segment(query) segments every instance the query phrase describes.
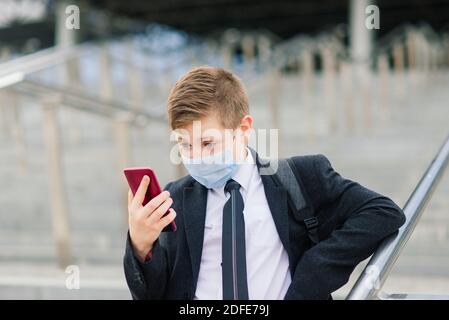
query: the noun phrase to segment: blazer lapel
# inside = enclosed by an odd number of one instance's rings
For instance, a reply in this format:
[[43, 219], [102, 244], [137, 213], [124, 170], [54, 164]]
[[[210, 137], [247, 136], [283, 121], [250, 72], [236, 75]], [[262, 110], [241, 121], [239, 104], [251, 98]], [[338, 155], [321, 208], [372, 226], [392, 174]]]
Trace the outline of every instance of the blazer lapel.
[[207, 197], [208, 189], [197, 182], [195, 180], [192, 185], [184, 188], [183, 197], [183, 208], [184, 222], [187, 242], [189, 249], [192, 267], [193, 282], [196, 286], [200, 265], [203, 244]]
[[[290, 256], [289, 231], [289, 222], [287, 198], [287, 190], [282, 186], [277, 186], [270, 175], [264, 174], [261, 177], [266, 197], [275, 225], [281, 241], [284, 247]], [[259, 172], [261, 167], [266, 167], [270, 165], [270, 161], [267, 159], [261, 159], [255, 150], [249, 147], [253, 157], [256, 161]]]

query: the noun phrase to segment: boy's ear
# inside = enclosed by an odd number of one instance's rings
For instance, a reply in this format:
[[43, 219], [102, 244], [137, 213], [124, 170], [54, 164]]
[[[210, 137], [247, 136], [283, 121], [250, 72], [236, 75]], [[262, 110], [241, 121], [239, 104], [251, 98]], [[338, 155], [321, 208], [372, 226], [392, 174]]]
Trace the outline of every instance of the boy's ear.
[[246, 135], [250, 133], [249, 132], [252, 127], [253, 118], [249, 115], [245, 115], [241, 120], [240, 127], [241, 131]]

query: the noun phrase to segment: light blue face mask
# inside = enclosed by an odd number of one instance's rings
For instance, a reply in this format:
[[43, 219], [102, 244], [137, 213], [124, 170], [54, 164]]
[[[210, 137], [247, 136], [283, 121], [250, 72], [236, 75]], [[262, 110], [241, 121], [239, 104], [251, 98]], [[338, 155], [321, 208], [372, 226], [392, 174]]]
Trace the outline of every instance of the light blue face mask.
[[185, 167], [188, 172], [196, 181], [208, 188], [222, 188], [226, 183], [236, 172], [239, 166], [237, 162], [233, 160], [232, 151], [226, 148], [224, 151], [216, 152], [212, 155], [198, 159], [191, 159], [182, 156], [182, 160]]

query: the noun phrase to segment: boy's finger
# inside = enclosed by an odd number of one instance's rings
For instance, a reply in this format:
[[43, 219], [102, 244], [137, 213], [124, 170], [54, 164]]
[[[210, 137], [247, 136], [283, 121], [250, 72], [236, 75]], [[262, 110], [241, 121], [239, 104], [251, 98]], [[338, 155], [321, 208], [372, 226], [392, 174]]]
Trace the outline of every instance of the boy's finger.
[[145, 175], [142, 180], [132, 202], [132, 207], [136, 208], [141, 206], [145, 196], [150, 180], [150, 178], [146, 175]]
[[147, 203], [144, 207], [143, 211], [146, 216], [150, 216], [165, 200], [169, 198], [170, 194], [168, 191], [164, 191], [162, 192]]
[[150, 218], [155, 220], [156, 222], [160, 222], [159, 221], [164, 214], [168, 211], [173, 203], [173, 202], [172, 198], [168, 198], [155, 210], [154, 210], [150, 217]]
[[162, 218], [160, 219], [159, 226], [161, 229], [162, 230], [164, 228], [174, 220], [176, 216], [176, 211], [172, 208], [168, 209], [170, 210], [168, 214]]
[[130, 188], [128, 191], [128, 207], [131, 205], [133, 198], [132, 192]]

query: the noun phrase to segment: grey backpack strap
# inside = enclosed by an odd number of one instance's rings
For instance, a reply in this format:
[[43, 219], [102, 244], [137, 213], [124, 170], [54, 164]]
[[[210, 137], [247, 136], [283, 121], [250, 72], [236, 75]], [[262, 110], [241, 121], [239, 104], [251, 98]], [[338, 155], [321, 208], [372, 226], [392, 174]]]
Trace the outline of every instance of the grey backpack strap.
[[313, 207], [306, 192], [304, 192], [300, 176], [292, 159], [288, 158], [289, 159], [278, 159], [278, 168], [276, 172], [273, 176], [273, 178], [277, 184], [283, 186], [287, 191], [289, 200], [289, 205], [296, 219], [304, 222], [308, 233], [308, 237], [314, 245], [319, 242], [318, 229], [318, 220], [315, 216]]
[[278, 165], [278, 169], [275, 175], [281, 184], [287, 191], [296, 212], [298, 212], [306, 206], [306, 201], [303, 194], [302, 190], [290, 165], [286, 159], [279, 159]]

